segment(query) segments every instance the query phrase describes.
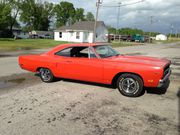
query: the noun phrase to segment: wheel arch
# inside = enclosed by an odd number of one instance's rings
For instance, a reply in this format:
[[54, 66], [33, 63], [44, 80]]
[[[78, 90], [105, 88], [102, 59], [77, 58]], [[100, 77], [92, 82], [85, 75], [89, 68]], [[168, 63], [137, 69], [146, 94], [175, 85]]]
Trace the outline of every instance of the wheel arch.
[[53, 73], [54, 72], [50, 69], [52, 68], [46, 67], [41, 66], [43, 67], [38, 67], [36, 68], [36, 72], [39, 72], [41, 68], [48, 69]]
[[117, 78], [118, 80], [119, 76], [121, 76], [123, 74], [132, 74], [137, 76], [141, 78], [143, 82], [144, 85], [144, 81], [142, 77], [142, 76], [136, 73], [130, 72], [120, 72], [116, 74], [113, 78], [111, 82], [112, 85], [115, 86], [116, 86]]
[[46, 67], [38, 67], [37, 66], [36, 71], [39, 72], [41, 68], [45, 68], [50, 69]]

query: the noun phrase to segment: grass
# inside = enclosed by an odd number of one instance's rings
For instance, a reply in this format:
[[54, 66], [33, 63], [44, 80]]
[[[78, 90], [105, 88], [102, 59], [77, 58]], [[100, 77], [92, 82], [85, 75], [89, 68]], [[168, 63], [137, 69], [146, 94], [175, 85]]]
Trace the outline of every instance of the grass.
[[169, 38], [168, 40], [164, 41], [153, 41], [153, 43], [158, 44], [158, 43], [162, 44], [166, 44], [173, 43], [180, 42], [180, 38]]
[[[51, 48], [56, 46], [60, 44], [69, 43], [67, 42], [59, 41], [55, 41], [52, 39], [20, 39], [16, 40], [12, 39], [6, 39], [0, 38], [0, 51], [9, 51], [24, 50], [41, 49]], [[140, 43], [124, 42], [112, 42], [112, 47], [122, 47], [136, 45], [142, 44]]]
[[10, 51], [23, 50], [39, 49], [51, 48], [60, 44], [63, 44], [68, 42], [56, 41], [52, 40], [54, 39], [21, 39], [17, 40], [11, 39], [0, 39], [0, 50]]
[[120, 42], [114, 41], [111, 43], [112, 47], [116, 48], [117, 47], [121, 47], [132, 46], [139, 45], [143, 45], [143, 43], [131, 42], [126, 42], [122, 41]]
[[[51, 48], [56, 46], [60, 44], [69, 43], [67, 42], [59, 41], [55, 41], [52, 39], [23, 39], [15, 40], [11, 38], [0, 38], [0, 51], [4, 50], [7, 51], [25, 50], [38, 49], [42, 49]], [[121, 47], [130, 46], [139, 45], [143, 45], [143, 43], [128, 42], [120, 41], [122, 42], [116, 41], [114, 41], [110, 44], [112, 44], [112, 47]], [[166, 41], [155, 41], [152, 43], [163, 43], [163, 44], [176, 42], [180, 42], [180, 38], [172, 38]]]

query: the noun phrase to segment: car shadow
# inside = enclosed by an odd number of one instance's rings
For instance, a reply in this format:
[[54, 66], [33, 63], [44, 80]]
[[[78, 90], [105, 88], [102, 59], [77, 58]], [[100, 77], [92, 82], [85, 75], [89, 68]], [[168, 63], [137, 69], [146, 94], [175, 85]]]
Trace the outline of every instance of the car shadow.
[[[166, 93], [170, 83], [170, 81], [167, 81], [165, 85], [164, 84], [163, 88], [153, 88], [145, 87], [143, 91], [140, 96], [143, 96], [145, 93], [150, 94], [156, 94], [161, 95]], [[57, 82], [58, 81], [62, 81], [62, 80], [66, 82], [71, 82], [80, 84], [91, 85], [102, 87], [114, 89], [116, 89], [118, 88], [114, 85], [110, 85], [97, 83], [82, 81], [69, 79], [58, 79], [54, 80]]]
[[[70, 82], [79, 84], [92, 85], [101, 87], [115, 89], [113, 90], [117, 89], [116, 85], [115, 84], [113, 85], [103, 84], [99, 83], [89, 82], [77, 80], [69, 79], [61, 78], [57, 78], [53, 81], [56, 82], [62, 81], [66, 82]], [[164, 86], [162, 87], [164, 88], [155, 88], [145, 87], [142, 92], [139, 96], [140, 97], [144, 95], [145, 93], [150, 94], [156, 94], [161, 95], [166, 93], [170, 83], [170, 80], [168, 80]], [[35, 76], [39, 77], [39, 74], [35, 74]]]
[[63, 78], [59, 79], [59, 78], [55, 80], [55, 82], [62, 81], [66, 82], [70, 82], [79, 84], [92, 85], [102, 87], [114, 89], [116, 89], [116, 87], [112, 85], [104, 84], [97, 83], [91, 82], [82, 81], [78, 80], [66, 79], [61, 79]]

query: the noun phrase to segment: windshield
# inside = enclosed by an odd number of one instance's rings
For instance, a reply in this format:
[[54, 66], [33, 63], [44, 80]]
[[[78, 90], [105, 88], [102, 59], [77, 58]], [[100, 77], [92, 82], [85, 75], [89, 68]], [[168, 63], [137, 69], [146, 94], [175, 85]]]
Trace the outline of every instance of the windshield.
[[99, 55], [101, 58], [104, 58], [116, 56], [121, 55], [119, 53], [110, 46], [108, 45], [103, 45], [101, 46], [94, 46], [95, 50]]

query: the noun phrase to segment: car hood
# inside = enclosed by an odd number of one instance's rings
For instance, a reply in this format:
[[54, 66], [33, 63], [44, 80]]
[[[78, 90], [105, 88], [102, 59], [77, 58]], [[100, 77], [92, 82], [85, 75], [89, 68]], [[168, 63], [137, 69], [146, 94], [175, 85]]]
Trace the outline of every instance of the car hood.
[[152, 66], [162, 67], [166, 66], [166, 65], [171, 63], [170, 61], [164, 58], [149, 57], [147, 56], [134, 56], [124, 55], [121, 55], [117, 56], [109, 58], [107, 58], [113, 61], [122, 62], [124, 62], [138, 64], [142, 64]]

